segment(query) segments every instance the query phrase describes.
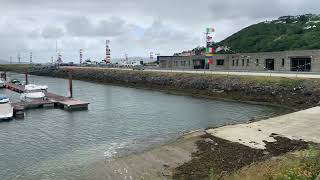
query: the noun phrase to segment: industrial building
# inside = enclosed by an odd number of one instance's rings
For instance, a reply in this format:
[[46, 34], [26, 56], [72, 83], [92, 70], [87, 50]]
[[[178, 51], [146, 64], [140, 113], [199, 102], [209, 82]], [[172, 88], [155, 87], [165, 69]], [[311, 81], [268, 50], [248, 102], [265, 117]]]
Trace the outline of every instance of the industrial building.
[[219, 70], [242, 71], [267, 71], [265, 70], [274, 71], [295, 71], [316, 72], [320, 72], [320, 50], [300, 50], [296, 51], [269, 52], [253, 53], [224, 54], [216, 54], [212, 57], [214, 62], [211, 64], [207, 64], [205, 60], [206, 56], [158, 56], [159, 67], [162, 69], [191, 70], [196, 69]]

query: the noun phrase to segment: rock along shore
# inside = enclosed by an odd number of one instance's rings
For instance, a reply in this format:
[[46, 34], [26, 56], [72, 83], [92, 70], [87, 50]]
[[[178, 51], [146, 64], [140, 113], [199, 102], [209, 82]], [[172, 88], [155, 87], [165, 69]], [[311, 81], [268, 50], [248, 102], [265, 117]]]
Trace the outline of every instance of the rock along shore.
[[42, 76], [46, 76], [64, 78], [68, 78], [68, 71], [72, 71], [73, 79], [102, 83], [114, 84], [135, 87], [139, 87], [175, 93], [176, 94], [189, 95], [208, 98], [228, 99], [230, 100], [252, 102], [275, 105], [283, 107], [288, 107], [296, 110], [300, 109], [304, 109], [316, 106], [320, 101], [320, 80], [316, 79], [285, 78], [275, 77], [259, 77], [237, 76], [202, 74], [172, 73], [141, 71], [134, 71], [107, 69], [89, 68], [77, 68], [70, 67], [57, 69], [43, 68], [35, 68], [31, 70], [31, 74]]

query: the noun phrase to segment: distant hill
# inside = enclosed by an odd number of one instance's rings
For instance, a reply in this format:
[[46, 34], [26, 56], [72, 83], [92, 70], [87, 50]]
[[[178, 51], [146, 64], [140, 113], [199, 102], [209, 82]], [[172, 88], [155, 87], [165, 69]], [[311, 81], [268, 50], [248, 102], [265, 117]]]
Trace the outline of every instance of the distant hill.
[[[304, 15], [292, 16], [283, 16], [275, 20], [262, 22], [252, 25], [241, 30], [232, 35], [220, 42], [214, 43], [213, 47], [215, 47], [217, 54], [226, 53], [238, 53], [261, 52], [269, 52], [291, 50], [299, 50], [320, 49], [320, 15], [308, 14]], [[173, 55], [178, 55], [187, 53], [192, 54], [200, 55], [205, 53], [205, 47], [197, 47], [192, 50], [180, 52]]]
[[284, 16], [272, 21], [267, 21], [252, 25], [248, 27], [241, 30], [222, 41], [217, 44], [220, 46], [224, 46], [229, 48], [231, 52], [235, 52], [239, 53], [244, 52], [267, 52], [274, 51], [295, 50], [316, 49], [320, 49], [320, 15], [306, 14], [305, 15], [293, 16]]

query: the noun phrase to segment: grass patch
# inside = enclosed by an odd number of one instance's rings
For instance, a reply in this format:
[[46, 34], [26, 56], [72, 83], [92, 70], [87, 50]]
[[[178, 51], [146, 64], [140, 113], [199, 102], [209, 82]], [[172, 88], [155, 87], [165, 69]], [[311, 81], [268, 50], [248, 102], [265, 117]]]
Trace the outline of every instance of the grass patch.
[[312, 147], [310, 149], [306, 151], [302, 151], [297, 159], [293, 159], [286, 167], [283, 167], [279, 170], [271, 170], [267, 175], [268, 179], [284, 180], [289, 179], [300, 179], [313, 180], [320, 176], [320, 153], [319, 149], [316, 149]]
[[304, 81], [303, 79], [294, 79], [284, 78], [280, 80], [279, 84], [281, 87], [290, 88], [294, 88], [302, 86]]
[[229, 179], [234, 180], [243, 179], [250, 180], [259, 179], [264, 180], [262, 179], [269, 180], [287, 180], [291, 179], [293, 180], [297, 179], [306, 180], [318, 180], [320, 177], [320, 148], [311, 146], [308, 150], [301, 151], [294, 153], [285, 155], [281, 157], [274, 159], [269, 160], [246, 167], [236, 172], [229, 176], [224, 177], [223, 179]]

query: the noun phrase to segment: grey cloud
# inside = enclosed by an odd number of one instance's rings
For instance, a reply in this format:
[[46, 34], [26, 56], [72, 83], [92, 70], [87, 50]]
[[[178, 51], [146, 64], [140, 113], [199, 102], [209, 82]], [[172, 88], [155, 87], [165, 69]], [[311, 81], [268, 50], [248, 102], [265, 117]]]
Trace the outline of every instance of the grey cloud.
[[225, 1], [212, 1], [209, 6], [210, 6], [210, 12], [214, 19], [237, 19], [246, 18], [251, 19], [272, 18], [276, 18], [280, 16], [289, 15], [296, 15], [304, 13], [318, 13], [320, 8], [314, 8], [314, 6], [319, 6], [320, 2], [315, 0], [267, 0], [269, 1], [261, 0], [260, 1], [254, 0], [227, 0]]
[[91, 22], [88, 18], [84, 17], [76, 17], [67, 22], [65, 26], [66, 26], [67, 33], [68, 33], [73, 36], [85, 36], [89, 37], [100, 36], [105, 36], [110, 37], [117, 36], [128, 31], [129, 31], [132, 26], [127, 24], [126, 23], [125, 21], [119, 18], [115, 17], [113, 17], [107, 20], [102, 20], [95, 24], [95, 23]]
[[48, 39], [53, 39], [51, 38], [56, 39], [62, 37], [64, 35], [64, 31], [61, 28], [52, 26], [47, 26], [43, 28], [41, 35], [42, 37]]
[[29, 38], [34, 38], [32, 39], [37, 38], [39, 38], [41, 36], [41, 32], [40, 34], [39, 30], [35, 29], [33, 30], [27, 34], [28, 39]]
[[[1, 0], [0, 13], [0, 39], [3, 45], [0, 49], [0, 58], [5, 57], [21, 48], [27, 48], [32, 45], [33, 50], [39, 49], [43, 50], [43, 55], [53, 53], [51, 45], [56, 37], [61, 39], [61, 47], [65, 50], [64, 54], [71, 59], [76, 59], [78, 49], [86, 44], [86, 52], [98, 52], [99, 54], [91, 53], [92, 56], [98, 56], [100, 60], [104, 55], [104, 42], [106, 37], [112, 39], [112, 50], [113, 56], [122, 56], [125, 48], [133, 54], [144, 53], [150, 49], [156, 48], [161, 49], [162, 54], [169, 54], [180, 50], [192, 48], [203, 43], [201, 39], [204, 28], [211, 25], [217, 28], [214, 39], [221, 40], [244, 27], [251, 24], [285, 15], [295, 15], [307, 13], [320, 13], [320, 0], [227, 0], [223, 1], [215, 0], [112, 0], [53, 0]], [[97, 44], [95, 46], [89, 45], [93, 43]]]

